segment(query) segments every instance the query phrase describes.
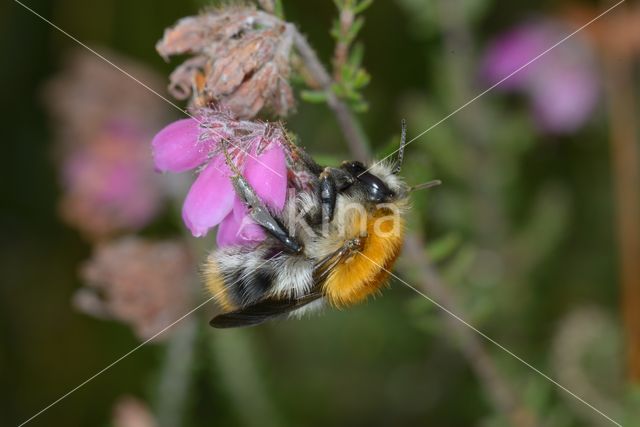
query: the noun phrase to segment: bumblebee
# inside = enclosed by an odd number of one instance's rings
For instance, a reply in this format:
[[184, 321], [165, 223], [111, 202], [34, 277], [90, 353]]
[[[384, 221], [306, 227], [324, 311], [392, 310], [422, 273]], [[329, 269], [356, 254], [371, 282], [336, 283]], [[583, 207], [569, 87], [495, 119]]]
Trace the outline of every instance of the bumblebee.
[[409, 194], [413, 190], [440, 184], [434, 181], [414, 187], [408, 186], [399, 175], [403, 160], [406, 141], [406, 126], [403, 120], [400, 146], [396, 160], [385, 163], [374, 163], [368, 167], [357, 161], [346, 161], [338, 168], [320, 166], [300, 147], [290, 142], [292, 158], [311, 178], [308, 187], [288, 197], [281, 212], [270, 212], [244, 177], [231, 164], [233, 188], [248, 208], [250, 218], [265, 230], [267, 236], [265, 240], [254, 245], [243, 245], [220, 248], [208, 256], [204, 266], [205, 284], [224, 311], [209, 322], [218, 329], [254, 325], [285, 315], [300, 315], [326, 306], [343, 307], [355, 304], [380, 291], [386, 282], [403, 244], [404, 215], [409, 207]]

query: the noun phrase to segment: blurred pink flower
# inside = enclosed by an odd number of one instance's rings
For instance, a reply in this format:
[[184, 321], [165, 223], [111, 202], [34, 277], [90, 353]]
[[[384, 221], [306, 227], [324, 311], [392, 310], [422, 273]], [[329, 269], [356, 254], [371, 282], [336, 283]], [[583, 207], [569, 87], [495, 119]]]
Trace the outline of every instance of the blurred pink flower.
[[[597, 103], [599, 92], [598, 76], [594, 55], [589, 45], [579, 35], [575, 35], [501, 83], [496, 89], [507, 91], [515, 91], [523, 93], [529, 97], [536, 122], [543, 131], [560, 134], [575, 132], [588, 120]], [[483, 78], [491, 84], [497, 83], [532, 60], [568, 35], [573, 30], [559, 22], [538, 20], [519, 25], [498, 36], [490, 45], [484, 56], [482, 71]]]
[[102, 237], [126, 230], [136, 230], [147, 224], [158, 213], [162, 196], [157, 178], [153, 175], [152, 163], [145, 140], [145, 135], [140, 135], [135, 128], [120, 124], [107, 127], [95, 135], [93, 141], [87, 144], [79, 145], [68, 152], [62, 161], [62, 185], [64, 193], [61, 202], [61, 214], [67, 222], [75, 225], [86, 234], [95, 238]]
[[[153, 164], [148, 144], [154, 129], [167, 120], [166, 105], [138, 84], [93, 54], [81, 50], [71, 52], [62, 71], [46, 85], [44, 95], [56, 132], [55, 148], [60, 167], [60, 180], [62, 191], [60, 206], [61, 215], [66, 222], [76, 227], [87, 237], [93, 240], [100, 240], [127, 231], [137, 230], [149, 223], [160, 210], [163, 196], [161, 182], [153, 171]], [[162, 87], [161, 79], [142, 65], [110, 53], [104, 53], [154, 88]]]
[[287, 190], [287, 164], [284, 147], [285, 137], [280, 129], [258, 122], [236, 120], [226, 113], [205, 108], [199, 110], [199, 117], [180, 120], [170, 124], [159, 132], [152, 141], [153, 153], [156, 169], [163, 172], [181, 172], [199, 167], [200, 171], [186, 197], [182, 210], [183, 220], [194, 236], [199, 237], [206, 235], [209, 230], [219, 224], [217, 242], [219, 246], [224, 246], [264, 240], [264, 232], [247, 216], [247, 210], [236, 194], [230, 178], [232, 173], [227, 165], [221, 141], [227, 141], [229, 153], [235, 165], [253, 187], [258, 195], [271, 209], [278, 210], [283, 208]]

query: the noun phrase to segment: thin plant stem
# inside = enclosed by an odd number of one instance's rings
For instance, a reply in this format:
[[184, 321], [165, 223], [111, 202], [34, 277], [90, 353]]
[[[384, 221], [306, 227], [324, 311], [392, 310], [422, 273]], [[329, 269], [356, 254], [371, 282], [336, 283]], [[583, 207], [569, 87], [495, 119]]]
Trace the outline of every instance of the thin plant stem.
[[[452, 317], [443, 313], [446, 323], [447, 333], [456, 337], [460, 348], [488, 395], [490, 401], [496, 410], [502, 414], [510, 421], [510, 425], [518, 427], [529, 427], [537, 425], [534, 415], [521, 401], [513, 387], [500, 371], [485, 346], [475, 333]], [[468, 318], [455, 296], [450, 290], [451, 286], [445, 282], [435, 266], [427, 259], [423, 241], [418, 236], [412, 235], [405, 238], [404, 254], [407, 263], [418, 270], [418, 287], [452, 312], [463, 318]]]
[[[206, 335], [208, 354], [212, 354], [216, 375], [213, 379], [214, 383], [224, 382], [232, 404], [237, 407], [244, 424], [248, 426], [278, 426], [277, 418], [267, 394], [263, 392], [263, 387], [260, 374], [255, 367], [255, 351], [250, 349], [251, 345], [245, 331], [217, 331]], [[160, 377], [157, 394], [156, 412], [161, 427], [183, 426], [181, 422], [194, 374], [198, 371], [194, 368], [194, 354], [197, 346], [199, 325], [203, 325], [203, 317], [187, 317], [182, 323], [169, 342], [166, 351], [166, 359]], [[169, 175], [169, 192], [173, 207], [177, 209], [182, 202], [182, 196], [188, 188], [189, 182], [178, 175]], [[206, 239], [194, 239], [183, 226], [184, 239], [188, 244], [195, 259], [202, 259], [209, 249]], [[200, 296], [200, 283], [192, 287], [193, 298]], [[207, 332], [211, 329], [206, 325]]]
[[[337, 41], [334, 51], [333, 62], [334, 80], [338, 81], [341, 77], [341, 69], [347, 61], [350, 45], [347, 41], [341, 39]], [[348, 34], [354, 22], [355, 16], [354, 12], [348, 7], [342, 7], [339, 12], [339, 25], [341, 34]]]
[[[494, 407], [508, 418], [514, 426], [525, 427], [535, 425], [531, 413], [514, 395], [513, 390], [508, 381], [501, 374], [482, 342], [463, 325], [452, 319], [445, 323], [449, 332], [459, 338], [461, 350], [489, 395]], [[335, 114], [353, 156], [358, 159], [372, 159], [372, 153], [366, 138], [358, 121], [348, 107], [335, 96], [331, 90], [333, 82], [330, 76], [305, 38], [296, 30], [294, 37], [294, 42], [308, 72], [327, 93], [329, 106]], [[449, 291], [450, 287], [442, 278], [436, 268], [424, 257], [425, 251], [424, 243], [417, 236], [407, 235], [404, 248], [405, 255], [415, 265], [420, 266], [421, 272], [418, 285], [425, 292], [433, 295], [452, 311], [466, 318], [463, 311]]]
[[209, 345], [209, 353], [217, 368], [214, 380], [224, 384], [224, 389], [229, 393], [238, 416], [245, 427], [274, 427], [282, 425], [276, 412], [269, 398], [269, 394], [260, 380], [261, 375], [252, 355], [257, 354], [251, 344], [251, 338], [245, 329], [215, 330], [215, 336], [207, 337]]
[[294, 44], [308, 72], [313, 78], [320, 88], [326, 93], [328, 106], [333, 110], [349, 148], [355, 159], [365, 162], [371, 159], [371, 153], [368, 147], [367, 139], [361, 127], [359, 122], [355, 117], [353, 113], [345, 103], [337, 97], [332, 88], [334, 82], [326, 68], [322, 65], [315, 52], [303, 35], [296, 29], [294, 32]]
[[620, 282], [621, 290], [620, 301], [623, 321], [627, 358], [627, 371], [629, 382], [640, 384], [640, 185], [639, 158], [640, 154], [638, 132], [636, 125], [638, 113], [633, 91], [632, 64], [628, 57], [611, 53], [604, 53], [605, 85], [610, 127], [610, 138], [611, 165], [613, 177], [616, 228], [617, 232]]
[[167, 343], [165, 356], [156, 392], [155, 413], [156, 413], [159, 427], [170, 427], [183, 425], [184, 418], [193, 376], [192, 374], [195, 355], [195, 348], [197, 340], [197, 318], [187, 317], [173, 330]]
[[[198, 317], [190, 316], [183, 319], [171, 334], [165, 348], [165, 358], [159, 376], [155, 397], [155, 413], [159, 427], [169, 427], [183, 425], [183, 421], [186, 414], [186, 408], [193, 380], [194, 369], [198, 339]], [[181, 177], [169, 177], [168, 182], [168, 190], [172, 208], [177, 208], [181, 202], [181, 195], [186, 189], [186, 181]], [[182, 228], [182, 234], [193, 256], [204, 253], [203, 247], [189, 235], [185, 228]], [[198, 288], [197, 279], [193, 278], [188, 284], [189, 301], [196, 300]]]

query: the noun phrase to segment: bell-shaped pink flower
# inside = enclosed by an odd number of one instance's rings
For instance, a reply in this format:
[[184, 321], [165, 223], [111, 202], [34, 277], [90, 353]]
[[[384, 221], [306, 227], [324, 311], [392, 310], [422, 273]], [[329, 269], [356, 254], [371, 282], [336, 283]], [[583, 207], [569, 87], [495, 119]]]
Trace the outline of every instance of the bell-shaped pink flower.
[[173, 172], [181, 172], [192, 169], [202, 164], [206, 160], [212, 144], [204, 144], [198, 140], [200, 132], [199, 123], [195, 118], [187, 118], [187, 119], [179, 120], [170, 124], [163, 129], [153, 138], [152, 143], [154, 162], [157, 170], [164, 172], [168, 171]]
[[244, 175], [247, 180], [255, 190], [258, 196], [269, 206], [276, 211], [281, 210], [284, 206], [287, 191], [286, 178], [287, 172], [285, 154], [280, 144], [272, 143], [268, 149], [263, 153], [259, 155], [254, 155], [247, 158], [245, 164]]
[[230, 178], [230, 171], [221, 157], [216, 157], [201, 171], [188, 193], [183, 206], [182, 214], [183, 220], [194, 236], [199, 237], [206, 235], [209, 229], [217, 225], [231, 212], [235, 195]]
[[[281, 210], [284, 206], [287, 191], [286, 172], [286, 161], [283, 149], [280, 145], [274, 144], [261, 155], [254, 155], [246, 159], [245, 165], [244, 176], [267, 206], [276, 211]], [[248, 210], [238, 197], [232, 211], [222, 222], [218, 231], [217, 240], [218, 245], [223, 246], [264, 240], [264, 233], [261, 227], [254, 223], [248, 215]]]
[[[285, 203], [287, 188], [287, 165], [281, 132], [272, 132], [269, 140], [265, 138], [268, 125], [255, 122], [245, 122], [234, 120], [219, 112], [212, 111], [202, 116], [202, 120], [186, 119], [172, 123], [157, 134], [152, 143], [156, 168], [161, 171], [181, 172], [201, 166], [201, 171], [189, 190], [183, 206], [182, 215], [184, 222], [194, 236], [201, 237], [218, 224], [217, 242], [219, 246], [238, 245], [261, 241], [265, 238], [264, 232], [250, 217], [246, 207], [236, 194], [231, 181], [232, 172], [226, 162], [224, 153], [218, 145], [224, 139], [228, 144], [227, 148], [236, 168], [240, 171], [266, 205], [276, 211], [281, 210]], [[242, 128], [238, 138], [233, 131]]]
[[261, 241], [265, 238], [265, 234], [262, 228], [254, 222], [253, 222], [248, 214], [248, 209], [240, 199], [236, 198], [233, 209], [221, 223], [216, 236], [218, 246], [220, 247]]

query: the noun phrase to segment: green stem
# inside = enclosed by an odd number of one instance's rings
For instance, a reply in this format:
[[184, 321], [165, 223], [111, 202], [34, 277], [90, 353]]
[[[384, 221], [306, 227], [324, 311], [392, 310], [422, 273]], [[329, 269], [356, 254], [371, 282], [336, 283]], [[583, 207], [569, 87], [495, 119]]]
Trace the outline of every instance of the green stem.
[[173, 427], [183, 425], [182, 421], [185, 414], [188, 400], [189, 390], [191, 386], [195, 347], [197, 340], [197, 318], [187, 317], [170, 332], [170, 337], [167, 343], [165, 356], [156, 393], [156, 411], [159, 427]]
[[261, 375], [254, 358], [255, 350], [251, 344], [251, 338], [246, 330], [240, 329], [230, 329], [232, 330], [216, 331], [215, 336], [206, 337], [209, 344], [209, 352], [218, 369], [214, 378], [215, 382], [223, 382], [225, 390], [229, 393], [238, 416], [241, 420], [243, 425], [250, 427], [271, 427], [282, 425], [270, 400], [264, 384], [260, 381]]
[[332, 88], [334, 82], [329, 73], [320, 61], [315, 52], [306, 39], [297, 29], [294, 29], [294, 44], [304, 63], [309, 73], [327, 95], [327, 103], [334, 113], [340, 126], [348, 146], [355, 159], [361, 161], [365, 162], [371, 159], [371, 152], [367, 138], [359, 122], [346, 104], [336, 96]]
[[[533, 416], [515, 395], [514, 391], [509, 382], [500, 372], [488, 351], [478, 337], [464, 325], [443, 312], [447, 320], [446, 325], [449, 333], [459, 338], [460, 349], [475, 372], [480, 382], [487, 392], [494, 407], [506, 417], [515, 426], [528, 427], [536, 424]], [[330, 89], [333, 83], [332, 79], [305, 38], [296, 29], [294, 42], [308, 71], [327, 93], [329, 103], [342, 129], [352, 155], [359, 160], [372, 158], [371, 150], [366, 137], [359, 122], [346, 105], [340, 101]], [[418, 236], [408, 234], [405, 240], [404, 252], [407, 259], [415, 266], [419, 266], [420, 272], [417, 285], [421, 290], [433, 296], [449, 310], [463, 318], [470, 318], [465, 313], [450, 290], [451, 288], [443, 279], [434, 265], [424, 256], [426, 252], [424, 244]]]

